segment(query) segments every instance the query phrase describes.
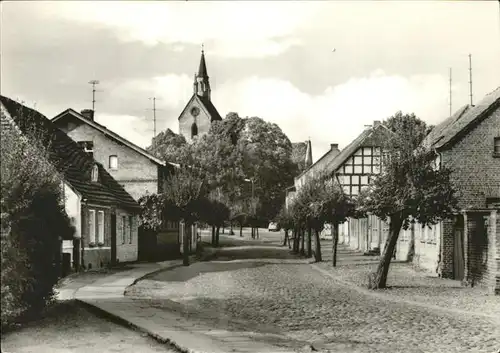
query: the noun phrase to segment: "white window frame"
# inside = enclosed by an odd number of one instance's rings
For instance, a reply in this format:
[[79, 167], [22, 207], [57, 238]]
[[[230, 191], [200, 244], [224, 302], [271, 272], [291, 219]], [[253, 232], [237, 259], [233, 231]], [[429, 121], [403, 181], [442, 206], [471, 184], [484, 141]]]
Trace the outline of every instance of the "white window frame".
[[[110, 169], [113, 170], [117, 170], [118, 168], [118, 156], [116, 155], [110, 155], [109, 158], [109, 164], [108, 164]], [[116, 163], [113, 163], [114, 162]]]
[[96, 243], [96, 233], [95, 235], [96, 229], [96, 215], [95, 210], [89, 210], [89, 243]]
[[122, 244], [125, 244], [126, 242], [126, 226], [127, 222], [126, 221], [126, 216], [122, 216]]
[[128, 215], [130, 216], [128, 216], [129, 228], [129, 244], [132, 244], [132, 238], [133, 232], [132, 234], [133, 226], [133, 216]]
[[104, 235], [104, 231], [105, 227], [104, 228], [105, 222], [104, 215], [104, 211], [98, 211], [97, 216], [97, 229], [98, 243], [103, 244], [104, 244], [105, 239]]

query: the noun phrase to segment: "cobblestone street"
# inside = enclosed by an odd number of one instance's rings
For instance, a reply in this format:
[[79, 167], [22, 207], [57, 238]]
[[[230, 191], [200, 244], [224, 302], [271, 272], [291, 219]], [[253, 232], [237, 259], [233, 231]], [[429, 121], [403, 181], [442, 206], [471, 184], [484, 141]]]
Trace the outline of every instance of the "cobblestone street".
[[[436, 310], [388, 301], [365, 295], [347, 287], [340, 286], [333, 280], [306, 264], [275, 264], [250, 262], [225, 262], [197, 263], [188, 267], [161, 272], [129, 288], [127, 295], [146, 298], [173, 300], [194, 309], [209, 311], [216, 315], [233, 317], [253, 325], [271, 325], [292, 338], [310, 342], [316, 347], [333, 351], [368, 352], [476, 352], [494, 353], [500, 348], [500, 322], [495, 320]], [[232, 253], [230, 248], [225, 248], [225, 258], [244, 258], [243, 249]], [[282, 249], [283, 254], [288, 254], [288, 249]]]

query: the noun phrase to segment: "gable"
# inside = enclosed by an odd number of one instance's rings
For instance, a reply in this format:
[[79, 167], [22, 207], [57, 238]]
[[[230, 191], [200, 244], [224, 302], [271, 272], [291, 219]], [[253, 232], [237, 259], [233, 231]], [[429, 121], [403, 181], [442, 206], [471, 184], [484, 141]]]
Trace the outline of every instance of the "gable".
[[104, 126], [92, 120], [88, 119], [79, 113], [70, 108], [53, 118], [52, 121], [56, 126], [69, 128], [69, 126], [75, 119], [103, 133], [107, 138], [112, 139], [117, 142], [127, 147], [144, 156], [159, 165], [164, 166], [166, 165], [166, 163], [152, 155], [150, 153], [114, 132], [108, 129]]

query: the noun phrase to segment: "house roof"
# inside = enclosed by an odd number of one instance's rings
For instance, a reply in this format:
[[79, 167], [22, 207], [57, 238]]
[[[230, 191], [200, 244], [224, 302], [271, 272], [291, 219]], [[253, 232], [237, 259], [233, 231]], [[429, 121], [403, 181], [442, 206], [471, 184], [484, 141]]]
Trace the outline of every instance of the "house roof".
[[[71, 188], [89, 202], [105, 206], [116, 206], [126, 209], [138, 210], [140, 206], [106, 170], [90, 156], [74, 141], [42, 114], [7, 97], [0, 96], [0, 102], [10, 117], [2, 115], [2, 129], [7, 124], [13, 124], [25, 137], [33, 128], [37, 133], [48, 150], [48, 160], [62, 176]], [[99, 182], [91, 182], [91, 173], [95, 164], [98, 168]]]
[[[64, 119], [68, 116], [72, 116], [82, 121], [100, 131], [111, 138], [120, 143], [128, 147], [147, 158], [158, 165], [165, 166], [167, 163], [159, 159], [148, 152], [142, 148], [138, 146], [109, 129], [102, 125], [94, 121], [89, 119], [76, 111], [70, 108], [69, 108], [62, 112], [52, 119], [52, 122], [56, 123], [56, 124]], [[169, 164], [173, 165], [174, 164], [168, 163]]]
[[[295, 179], [299, 179], [309, 171], [312, 169], [321, 162], [330, 157], [331, 160], [335, 159], [338, 155], [339, 153], [338, 149], [330, 149], [323, 155], [314, 163], [305, 168]], [[311, 152], [310, 151], [310, 146], [308, 146], [306, 151], [306, 155], [305, 159], [307, 156], [307, 151]], [[310, 142], [309, 140], [308, 145]]]
[[349, 144], [326, 166], [327, 173], [331, 173], [335, 171], [347, 161], [347, 159], [369, 140], [377, 130], [379, 131], [383, 131], [386, 133], [392, 133], [382, 123], [376, 126], [365, 130]]
[[465, 134], [468, 131], [488, 116], [490, 111], [499, 107], [500, 107], [500, 86], [487, 95], [477, 104], [473, 106], [469, 105], [465, 105], [458, 110], [450, 117], [446, 119], [435, 127], [427, 136], [422, 143], [424, 147], [437, 149], [444, 148], [453, 144]]

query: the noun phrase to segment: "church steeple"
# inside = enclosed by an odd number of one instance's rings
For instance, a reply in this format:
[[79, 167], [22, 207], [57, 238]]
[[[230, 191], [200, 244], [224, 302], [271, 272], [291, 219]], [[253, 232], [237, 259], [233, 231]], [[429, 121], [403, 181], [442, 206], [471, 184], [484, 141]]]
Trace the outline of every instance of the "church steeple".
[[305, 160], [305, 167], [307, 168], [313, 164], [312, 157], [312, 148], [310, 139], [306, 142], [307, 144], [307, 146]]
[[202, 44], [201, 57], [198, 72], [195, 76], [194, 85], [194, 93], [199, 96], [204, 97], [210, 100], [211, 88], [210, 89], [209, 77], [207, 73], [206, 63], [205, 59], [204, 48]]

